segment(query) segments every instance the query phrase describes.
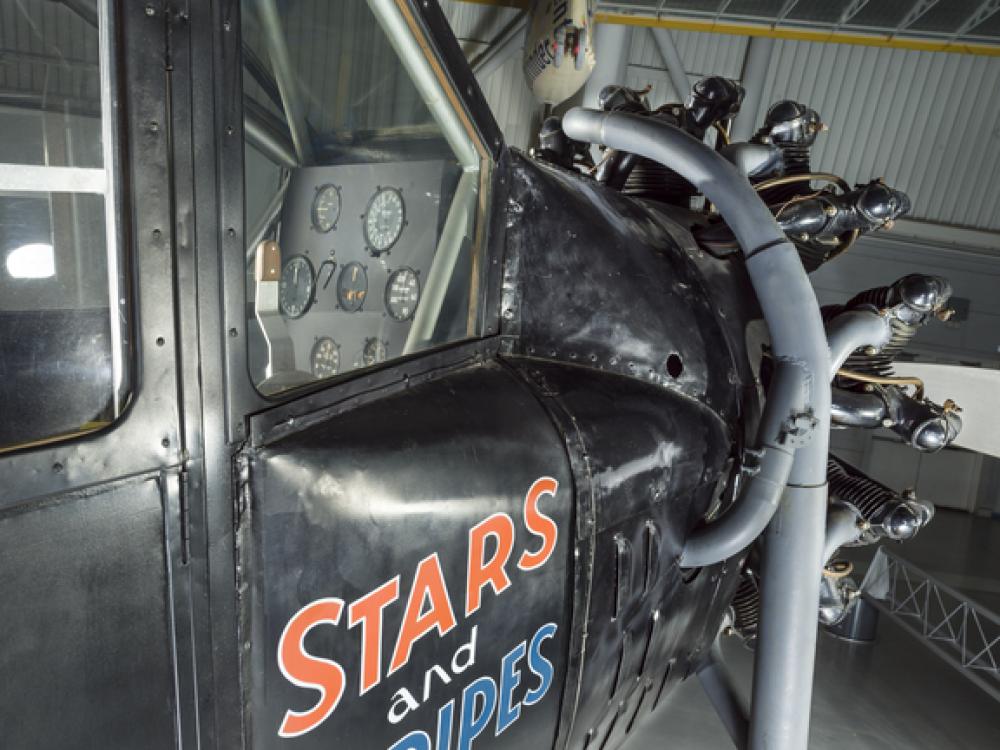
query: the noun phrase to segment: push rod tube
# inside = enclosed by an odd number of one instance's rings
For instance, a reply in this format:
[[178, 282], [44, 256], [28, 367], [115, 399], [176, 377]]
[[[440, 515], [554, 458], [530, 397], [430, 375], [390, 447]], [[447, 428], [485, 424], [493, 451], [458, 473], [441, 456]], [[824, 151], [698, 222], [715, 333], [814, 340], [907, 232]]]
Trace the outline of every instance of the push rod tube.
[[[806, 405], [816, 422], [811, 441], [796, 450], [786, 494], [768, 530], [762, 574], [762, 611], [755, 671], [749, 747], [753, 750], [801, 750], [807, 745], [827, 499], [826, 474], [830, 419], [830, 354], [817, 300], [797, 253], [755, 191], [734, 166], [699, 141], [664, 122], [627, 114], [574, 109], [562, 121], [569, 137], [635, 153], [668, 166], [694, 185], [714, 204], [735, 235], [746, 258], [746, 268], [770, 332], [776, 361], [792, 362], [804, 370]], [[768, 399], [764, 420], [780, 406]], [[726, 524], [734, 508], [713, 523]]]
[[826, 529], [826, 540], [824, 546], [823, 557], [824, 565], [828, 564], [834, 555], [841, 546], [857, 540], [861, 533], [859, 526], [859, 518], [853, 511], [841, 505], [830, 510], [828, 515]]
[[870, 310], [847, 310], [833, 317], [827, 326], [827, 336], [830, 352], [831, 368], [829, 377], [831, 381], [852, 352], [860, 348], [870, 346], [879, 349], [890, 341], [892, 332], [889, 320], [875, 312]]
[[[892, 330], [888, 319], [872, 310], [847, 310], [835, 316], [827, 325], [827, 333], [831, 362], [830, 376], [831, 380], [851, 353], [860, 348], [871, 346], [879, 349], [891, 340]], [[862, 427], [879, 427], [886, 414], [886, 406], [878, 396], [836, 389], [832, 389], [831, 418], [834, 423]], [[825, 566], [841, 546], [857, 539], [860, 533], [857, 514], [845, 507], [833, 507], [828, 512], [822, 561]]]
[[833, 387], [832, 392], [831, 419], [832, 423], [837, 426], [867, 428], [871, 429], [881, 427], [888, 414], [887, 406], [880, 397], [873, 393], [861, 393]]

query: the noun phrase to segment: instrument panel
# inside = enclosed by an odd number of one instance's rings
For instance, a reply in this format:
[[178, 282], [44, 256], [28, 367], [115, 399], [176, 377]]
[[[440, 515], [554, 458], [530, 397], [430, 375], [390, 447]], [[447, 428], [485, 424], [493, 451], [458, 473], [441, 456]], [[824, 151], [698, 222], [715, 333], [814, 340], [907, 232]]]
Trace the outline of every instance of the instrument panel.
[[440, 231], [461, 172], [452, 161], [420, 161], [395, 163], [338, 165], [300, 168], [292, 173], [281, 214], [279, 238], [283, 256], [278, 298], [280, 311], [293, 343], [295, 369], [321, 380], [356, 368], [369, 367], [402, 354], [437, 247]]

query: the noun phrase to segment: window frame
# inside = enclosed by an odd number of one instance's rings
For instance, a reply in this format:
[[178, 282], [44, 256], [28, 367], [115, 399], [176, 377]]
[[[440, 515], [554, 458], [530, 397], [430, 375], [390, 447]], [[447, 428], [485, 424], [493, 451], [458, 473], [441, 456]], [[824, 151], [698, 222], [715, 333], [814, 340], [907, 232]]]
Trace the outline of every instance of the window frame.
[[[505, 182], [498, 167], [504, 148], [503, 138], [492, 113], [439, 5], [417, 0], [368, 0], [369, 9], [385, 34], [463, 168], [469, 172], [468, 157], [475, 154], [477, 175], [476, 224], [472, 239], [468, 313], [464, 337], [397, 356], [377, 366], [350, 370], [326, 379], [314, 381], [274, 393], [262, 393], [252, 381], [246, 342], [237, 353], [227, 352], [230, 374], [227, 392], [231, 417], [230, 436], [237, 439], [244, 435], [238, 412], [247, 414], [339, 386], [382, 370], [390, 370], [426, 355], [495, 335], [499, 330], [499, 264], [505, 237], [504, 222], [497, 217], [506, 198]], [[251, 229], [245, 226], [244, 182], [246, 137], [244, 124], [238, 135], [239, 162], [239, 193], [219, 191], [224, 215], [235, 200], [239, 203], [239, 222], [223, 217], [225, 225], [243, 227], [240, 237]], [[227, 64], [237, 67], [238, 120], [245, 124], [243, 83], [242, 22], [233, 24], [240, 30], [234, 45], [227, 37]], [[435, 106], [425, 93], [449, 104], [454, 121], [443, 123]], [[418, 55], [412, 59], [427, 69], [415, 74], [405, 54]], [[464, 137], [469, 146], [466, 154], [459, 154], [454, 140]], [[244, 285], [243, 310], [251, 297]], [[245, 374], [243, 379], [232, 378], [233, 371]], [[227, 265], [227, 274], [234, 278], [233, 267]], [[243, 319], [240, 331], [251, 321]], [[396, 37], [390, 29], [403, 32]], [[240, 259], [248, 252], [243, 248]]]
[[121, 192], [122, 185], [120, 125], [117, 117], [120, 111], [119, 56], [113, 36], [119, 16], [113, 0], [97, 0], [98, 70], [100, 82], [101, 141], [103, 166], [99, 167], [77, 167], [6, 163], [0, 164], [0, 192], [15, 194], [42, 194], [99, 195], [103, 198], [106, 271], [111, 352], [113, 417], [110, 423], [79, 429], [0, 447], [0, 455], [70, 440], [111, 428], [122, 418], [132, 394], [134, 365], [131, 355], [132, 330], [127, 278]]
[[111, 117], [116, 131], [114, 156], [120, 178], [115, 209], [120, 219], [115, 225], [121, 249], [121, 297], [127, 312], [122, 323], [131, 335], [123, 360], [131, 374], [131, 396], [115, 423], [81, 435], [69, 436], [0, 453], [0, 512], [25, 505], [37, 497], [58, 495], [137, 476], [152, 475], [201, 453], [197, 424], [182, 424], [180, 381], [196, 382], [199, 365], [198, 356], [181, 356], [176, 319], [187, 320], [192, 313], [175, 305], [179, 295], [173, 280], [196, 276], [195, 260], [190, 252], [177, 252], [178, 234], [185, 249], [190, 249], [189, 222], [174, 210], [172, 184], [187, 184], [174, 173], [175, 152], [170, 133], [172, 123], [190, 122], [190, 110], [167, 102], [177, 96], [178, 86], [169, 87], [163, 64], [169, 57], [162, 9], [122, 0], [103, 0], [115, 25], [107, 27], [114, 70], [111, 81], [117, 104]]

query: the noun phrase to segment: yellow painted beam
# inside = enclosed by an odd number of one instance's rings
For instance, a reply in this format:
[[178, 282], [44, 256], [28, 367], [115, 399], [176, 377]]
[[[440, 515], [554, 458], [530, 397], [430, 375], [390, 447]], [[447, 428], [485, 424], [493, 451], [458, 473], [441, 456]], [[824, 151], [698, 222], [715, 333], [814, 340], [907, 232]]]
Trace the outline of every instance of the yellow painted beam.
[[[1000, 57], [1000, 45], [977, 44], [905, 37], [890, 37], [885, 35], [773, 26], [761, 24], [720, 22], [667, 16], [654, 16], [599, 12], [595, 14], [595, 23], [600, 23], [663, 28], [686, 31], [762, 37], [824, 43], [843, 44], [887, 48]], [[460, 0], [464, 2], [484, 5], [527, 9], [531, 0]]]
[[598, 12], [595, 16], [596, 23], [615, 24], [734, 35], [764, 37], [790, 40], [914, 50], [930, 52], [943, 52], [996, 57], [1000, 57], [1000, 46], [897, 37], [879, 35], [767, 26], [757, 24], [720, 22], [663, 16], [659, 17]]
[[530, 0], [459, 0], [462, 2], [483, 5], [515, 8], [527, 10], [530, 4]]

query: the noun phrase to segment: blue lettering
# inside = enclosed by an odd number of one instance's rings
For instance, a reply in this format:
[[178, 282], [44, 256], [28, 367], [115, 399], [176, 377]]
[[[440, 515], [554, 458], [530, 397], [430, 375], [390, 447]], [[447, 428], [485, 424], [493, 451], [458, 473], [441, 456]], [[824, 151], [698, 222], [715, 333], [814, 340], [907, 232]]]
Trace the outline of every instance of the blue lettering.
[[388, 750], [431, 750], [431, 745], [429, 736], [424, 731], [413, 731], [392, 745]]
[[552, 664], [541, 653], [541, 643], [555, 634], [557, 627], [553, 622], [540, 627], [533, 637], [530, 644], [528, 654], [528, 665], [531, 672], [538, 676], [539, 682], [537, 687], [527, 692], [523, 700], [523, 705], [530, 706], [540, 701], [545, 695], [551, 685], [554, 672]]
[[520, 717], [520, 704], [515, 702], [512, 706], [513, 691], [520, 683], [520, 672], [516, 667], [517, 662], [525, 656], [525, 645], [523, 641], [502, 658], [497, 712], [496, 735], [500, 734]]
[[[496, 703], [497, 693], [496, 684], [492, 678], [484, 676], [469, 684], [463, 691], [461, 714], [458, 736], [457, 750], [470, 750], [474, 739], [481, 734], [492, 715]], [[477, 714], [476, 704], [478, 698], [482, 698], [482, 705]]]
[[437, 739], [436, 750], [450, 750], [451, 744], [451, 738], [453, 715], [454, 701], [453, 699], [439, 709], [438, 716]]

